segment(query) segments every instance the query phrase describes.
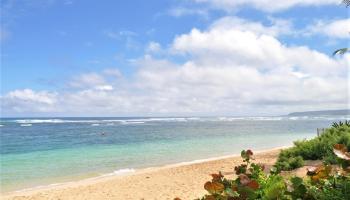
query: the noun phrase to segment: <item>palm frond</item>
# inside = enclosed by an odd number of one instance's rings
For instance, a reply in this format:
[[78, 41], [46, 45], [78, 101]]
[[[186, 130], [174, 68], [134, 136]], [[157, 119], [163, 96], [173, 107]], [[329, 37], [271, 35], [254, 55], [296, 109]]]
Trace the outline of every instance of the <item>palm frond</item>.
[[346, 7], [350, 6], [350, 0], [343, 0], [342, 3], [346, 5]]
[[346, 126], [350, 127], [350, 120], [345, 120], [345, 122], [340, 121], [338, 122], [333, 122], [332, 127], [334, 128], [338, 128], [342, 126]]
[[333, 52], [333, 56], [338, 55], [336, 54], [342, 55], [350, 51], [350, 49], [348, 48], [343, 48], [339, 49]]

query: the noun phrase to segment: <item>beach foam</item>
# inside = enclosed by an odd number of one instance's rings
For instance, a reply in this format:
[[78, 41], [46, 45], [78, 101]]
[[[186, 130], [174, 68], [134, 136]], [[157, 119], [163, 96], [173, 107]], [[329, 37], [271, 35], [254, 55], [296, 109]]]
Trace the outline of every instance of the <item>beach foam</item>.
[[135, 171], [135, 169], [131, 168], [127, 168], [123, 169], [120, 169], [113, 172], [113, 175], [118, 175], [125, 174], [134, 173]]
[[22, 124], [19, 126], [26, 127], [32, 126], [32, 124]]
[[23, 119], [21, 120], [15, 120], [16, 123], [26, 124], [29, 123], [27, 124], [31, 123], [29, 124], [34, 123], [64, 123], [65, 121], [66, 120], [56, 119]]
[[177, 122], [204, 121], [221, 121], [225, 122], [238, 121], [274, 121], [293, 120], [291, 121], [300, 120], [349, 120], [350, 116], [258, 116], [260, 117], [254, 116], [246, 116], [244, 117], [165, 117], [139, 118], [109, 119], [83, 119], [85, 118], [77, 119], [69, 119], [65, 118], [59, 119], [55, 118], [49, 119], [24, 119], [10, 120], [13, 122], [23, 124], [28, 124], [51, 123], [88, 123], [106, 125], [113, 125], [110, 123], [122, 124], [122, 125], [131, 124], [141, 124], [151, 122]]
[[126, 125], [131, 124], [143, 124], [146, 122], [142, 121], [123, 121], [120, 123]]

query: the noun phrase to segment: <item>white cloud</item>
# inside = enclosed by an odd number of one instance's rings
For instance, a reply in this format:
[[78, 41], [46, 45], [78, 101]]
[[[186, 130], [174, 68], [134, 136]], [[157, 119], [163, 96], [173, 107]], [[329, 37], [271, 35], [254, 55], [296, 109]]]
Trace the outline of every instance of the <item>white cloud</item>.
[[246, 27], [243, 27], [243, 31], [239, 30], [235, 26], [231, 29], [217, 29], [215, 26], [208, 31], [202, 31], [194, 29], [188, 34], [184, 34], [177, 37], [174, 41], [173, 48], [175, 52], [186, 53], [194, 57], [196, 62], [201, 65], [220, 66], [224, 66], [228, 65], [235, 66], [243, 65], [249, 67], [253, 67], [260, 70], [272, 70], [278, 68], [297, 68], [311, 74], [325, 76], [332, 74], [346, 73], [346, 65], [345, 60], [341, 63], [319, 52], [310, 49], [304, 46], [290, 47], [284, 45], [271, 35], [262, 34], [258, 32], [246, 31]]
[[48, 112], [55, 111], [55, 104], [58, 103], [58, 94], [55, 92], [41, 91], [37, 92], [30, 89], [24, 89], [22, 90], [15, 90], [8, 93], [5, 96], [1, 97], [1, 106], [3, 107], [3, 111], [18, 112], [20, 113], [25, 112], [31, 112], [29, 113], [38, 112]]
[[169, 10], [169, 15], [176, 17], [180, 17], [190, 15], [196, 15], [201, 16], [207, 18], [209, 17], [208, 10], [204, 9], [192, 8], [180, 7], [176, 7]]
[[155, 53], [161, 51], [161, 45], [159, 43], [155, 42], [154, 43], [153, 41], [149, 43], [146, 49], [146, 52]]
[[293, 25], [291, 21], [282, 19], [270, 18], [272, 17], [269, 18], [270, 22], [270, 26], [265, 26], [263, 25], [259, 22], [250, 21], [242, 18], [234, 17], [224, 17], [216, 21], [211, 25], [211, 29], [222, 30], [228, 30], [226, 29], [245, 31], [250, 31], [255, 33], [264, 34], [275, 36], [281, 35], [284, 34], [291, 35], [289, 34], [294, 34]]
[[[255, 22], [242, 23], [239, 19], [224, 18], [214, 23], [206, 30], [194, 29], [188, 33], [177, 36], [170, 45], [171, 50], [177, 56], [186, 54], [184, 63], [176, 63], [166, 59], [155, 59], [148, 55], [136, 60], [137, 71], [130, 78], [120, 77], [120, 72], [112, 69], [81, 75], [73, 79], [69, 85], [76, 89], [57, 92], [53, 97], [52, 104], [43, 103], [25, 104], [26, 100], [17, 95], [13, 99], [9, 93], [2, 98], [6, 105], [7, 113], [35, 110], [43, 108], [55, 108], [57, 112], [63, 112], [69, 115], [114, 115], [200, 115], [204, 114], [219, 115], [251, 115], [262, 114], [267, 115], [288, 113], [292, 111], [345, 108], [348, 103], [348, 64], [350, 60], [350, 54], [339, 58], [334, 58], [304, 46], [286, 46], [275, 37], [283, 33], [279, 26], [283, 25], [264, 26]], [[37, 99], [43, 99], [51, 93], [30, 91], [34, 94], [47, 94], [32, 97], [33, 101]], [[225, 20], [229, 21], [233, 25], [226, 26]], [[44, 109], [43, 111], [53, 112], [52, 110]]]
[[306, 35], [315, 35], [320, 34], [325, 35], [332, 38], [338, 38], [343, 39], [350, 38], [350, 19], [339, 19], [341, 20], [336, 20], [328, 22], [320, 21], [316, 22], [316, 24], [311, 25], [307, 27], [305, 31], [304, 31]]
[[7, 96], [8, 98], [12, 99], [16, 99], [29, 102], [39, 103], [51, 105], [55, 103], [55, 99], [56, 95], [55, 93], [50, 93], [45, 91], [37, 92], [32, 91], [34, 90], [29, 89], [26, 89], [22, 90], [16, 90], [8, 93]]
[[103, 74], [108, 76], [112, 76], [113, 77], [118, 78], [122, 77], [122, 73], [116, 68], [111, 68], [103, 70]]
[[285, 1], [267, 0], [191, 0], [197, 3], [202, 3], [209, 4], [212, 8], [225, 10], [226, 11], [231, 11], [236, 9], [242, 6], [247, 6], [251, 7], [268, 12], [276, 12], [288, 9], [293, 7], [300, 6], [318, 6], [336, 4], [340, 4], [340, 0], [289, 0]]
[[115, 31], [109, 30], [105, 30], [103, 33], [103, 34], [112, 39], [120, 39], [124, 37], [127, 38], [134, 37], [138, 35], [138, 34], [132, 31], [128, 30]]
[[76, 88], [83, 88], [90, 87], [94, 87], [97, 85], [104, 85], [106, 82], [103, 76], [100, 75], [96, 73], [86, 73], [88, 74], [83, 74], [78, 76], [78, 77], [73, 78], [73, 80], [69, 82], [69, 86]]
[[105, 91], [109, 91], [113, 90], [113, 86], [109, 85], [98, 85], [100, 86], [96, 86], [95, 89], [98, 90]]

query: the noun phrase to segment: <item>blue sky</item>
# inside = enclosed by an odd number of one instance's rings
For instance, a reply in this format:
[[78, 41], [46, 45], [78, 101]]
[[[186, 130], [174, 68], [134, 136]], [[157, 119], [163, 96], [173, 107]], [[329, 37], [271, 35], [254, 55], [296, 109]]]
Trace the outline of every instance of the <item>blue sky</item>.
[[[336, 91], [329, 97], [316, 103], [311, 100], [329, 93], [334, 85], [342, 84], [346, 86], [348, 56], [334, 58], [330, 56], [333, 50], [347, 45], [349, 37], [346, 33], [349, 29], [348, 10], [336, 0], [304, 1], [292, 0], [287, 3], [272, 3], [268, 0], [260, 1], [241, 1], [217, 0], [213, 1], [201, 0], [153, 0], [145, 2], [130, 0], [126, 1], [32, 0], [21, 1], [13, 0], [6, 0], [2, 2], [1, 53], [1, 96], [3, 116], [101, 116], [105, 114], [111, 116], [142, 115], [236, 115], [277, 114], [297, 110], [331, 108], [344, 108], [347, 99]], [[250, 73], [259, 72], [261, 76], [256, 79], [265, 82], [272, 79], [264, 75], [277, 71], [270, 68], [261, 69], [253, 62], [255, 55], [257, 60], [262, 59], [280, 71], [291, 70], [287, 73], [297, 73], [299, 80], [291, 80], [291, 85], [285, 86], [284, 91], [288, 93], [296, 92], [295, 88], [305, 87], [303, 93], [314, 88], [325, 87], [330, 90], [321, 91], [307, 99], [302, 98], [303, 94], [294, 94], [295, 98], [281, 98], [275, 101], [255, 94], [254, 86], [260, 85], [258, 81], [245, 83], [235, 79], [228, 78], [228, 84], [202, 81], [203, 76], [188, 83], [179, 77], [173, 77], [175, 73], [184, 73], [190, 77], [197, 76], [201, 69], [225, 71], [229, 69], [232, 74], [241, 72], [233, 70], [254, 70]], [[240, 57], [233, 58], [226, 64], [214, 60], [224, 54], [226, 59], [235, 53], [235, 46], [226, 49], [225, 43], [214, 43], [222, 37], [215, 34], [217, 30], [227, 36], [226, 42], [230, 43], [239, 37], [251, 34], [263, 39], [265, 34], [278, 42], [284, 48], [276, 51], [289, 51], [291, 56], [300, 51], [294, 48], [306, 48], [305, 57], [309, 53], [325, 65], [320, 71], [325, 70], [333, 65], [339, 66], [339, 74], [332, 74], [329, 80], [325, 80], [326, 74], [312, 73], [308, 60], [288, 65], [283, 61], [274, 62], [275, 57], [263, 56], [256, 54], [250, 56], [251, 60]], [[281, 94], [278, 89], [280, 84], [276, 82], [264, 87], [273, 90], [270, 96]], [[206, 90], [203, 86], [216, 88], [215, 91], [226, 91], [216, 95], [208, 96], [203, 94]], [[232, 88], [233, 83], [251, 85], [251, 88]], [[85, 107], [81, 109], [74, 104], [74, 99], [82, 100]], [[81, 96], [89, 93], [107, 97], [103, 99], [95, 99], [90, 96]], [[190, 75], [186, 74], [190, 64], [196, 69]], [[221, 75], [214, 74], [207, 79], [222, 79]], [[182, 91], [186, 94], [178, 98], [177, 91]], [[165, 78], [164, 82], [154, 82], [160, 78]], [[129, 106], [136, 103], [146, 105], [142, 106]], [[223, 108], [231, 103], [237, 106]], [[109, 102], [119, 98], [119, 103]], [[106, 102], [111, 105], [100, 108]], [[208, 42], [204, 46], [197, 42]], [[198, 94], [191, 93], [198, 88]], [[192, 34], [195, 29], [200, 34]], [[166, 89], [158, 85], [168, 85]], [[175, 92], [167, 93], [172, 88]], [[231, 100], [239, 98], [236, 102]]]

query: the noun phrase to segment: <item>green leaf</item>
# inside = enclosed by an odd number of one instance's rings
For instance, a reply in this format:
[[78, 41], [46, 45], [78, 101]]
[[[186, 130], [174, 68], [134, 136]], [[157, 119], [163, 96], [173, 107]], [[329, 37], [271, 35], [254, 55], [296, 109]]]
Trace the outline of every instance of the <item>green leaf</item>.
[[333, 52], [333, 56], [338, 55], [336, 54], [342, 55], [348, 52], [350, 50], [347, 48], [343, 48], [339, 49]]
[[225, 192], [229, 197], [239, 197], [239, 193], [237, 191], [233, 191], [233, 189], [231, 188], [227, 188], [226, 187]]
[[291, 178], [291, 181], [293, 185], [293, 187], [296, 187], [302, 184], [303, 183], [303, 179], [299, 177], [295, 177]]

